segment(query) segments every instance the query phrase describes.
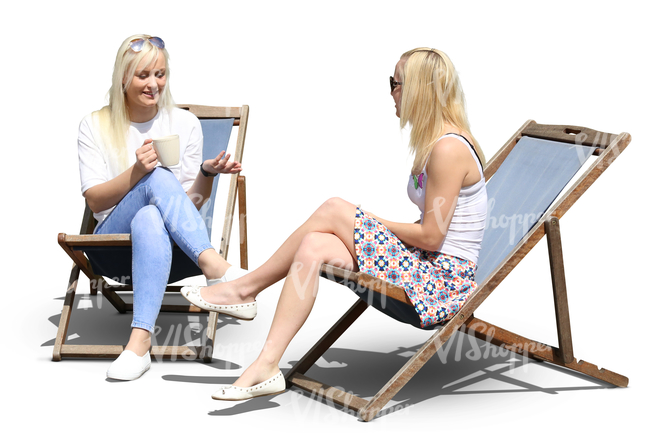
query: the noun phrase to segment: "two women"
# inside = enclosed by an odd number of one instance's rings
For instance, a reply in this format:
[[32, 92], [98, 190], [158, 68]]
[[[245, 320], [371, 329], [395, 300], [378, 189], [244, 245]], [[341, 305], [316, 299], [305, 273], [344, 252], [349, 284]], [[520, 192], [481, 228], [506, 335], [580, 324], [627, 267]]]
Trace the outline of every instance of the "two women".
[[[174, 241], [197, 264], [208, 280], [233, 278], [239, 270], [231, 267], [212, 247], [198, 210], [209, 197], [214, 176], [219, 173], [238, 173], [242, 166], [222, 153], [214, 159], [202, 160], [202, 132], [198, 119], [187, 111], [175, 108], [170, 91], [168, 55], [162, 38], [145, 35], [134, 35], [123, 42], [117, 53], [109, 96], [109, 105], [85, 117], [79, 127], [78, 149], [82, 192], [98, 223], [96, 234], [130, 233], [132, 238], [132, 273], [124, 279], [131, 278], [134, 292], [134, 315], [131, 335], [124, 351], [111, 365], [107, 373], [108, 378], [120, 380], [135, 380], [150, 368], [150, 338], [158, 315], [169, 276]], [[180, 163], [174, 166], [161, 168], [151, 139], [173, 134], [180, 135]], [[120, 275], [112, 272], [112, 261], [88, 253], [93, 267], [104, 270], [108, 276]]]
[[475, 288], [474, 275], [487, 215], [487, 198], [482, 168], [484, 157], [469, 128], [464, 105], [464, 96], [454, 66], [444, 53], [437, 49], [419, 48], [404, 53], [396, 65], [394, 77], [390, 77], [391, 91], [401, 126], [411, 125], [410, 148], [415, 157], [407, 185], [408, 196], [421, 210], [420, 223], [398, 223], [377, 217], [341, 199], [329, 199], [283, 243], [274, 255], [258, 269], [235, 280], [205, 287], [186, 287], [181, 292], [189, 301], [202, 308], [246, 319], [253, 318], [257, 309], [256, 296], [266, 288], [286, 277], [266, 343], [258, 357], [233, 384], [219, 387], [213, 395], [214, 399], [239, 400], [282, 392], [286, 384], [278, 366], [282, 355], [309, 315], [318, 291], [320, 264], [330, 263], [367, 273], [403, 287], [414, 307], [394, 306], [384, 312], [401, 321], [426, 327], [451, 319]]
[[[167, 52], [161, 38], [140, 34], [126, 39], [118, 51], [108, 106], [86, 117], [80, 125], [79, 152], [82, 192], [99, 223], [95, 233], [132, 233], [133, 249], [134, 320], [127, 348], [106, 372], [109, 378], [126, 380], [138, 378], [150, 367], [150, 338], [168, 278], [173, 241], [200, 267], [213, 286], [184, 288], [182, 294], [198, 307], [249, 320], [256, 316], [256, 296], [267, 287], [286, 278], [264, 349], [233, 385], [223, 385], [213, 394], [213, 399], [238, 400], [281, 392], [286, 388], [278, 362], [311, 311], [318, 289], [320, 264], [331, 263], [370, 274], [403, 287], [413, 306], [391, 305], [384, 312], [401, 321], [428, 328], [451, 318], [476, 287], [474, 274], [487, 214], [487, 199], [482, 169], [484, 157], [469, 129], [460, 82], [450, 59], [438, 49], [419, 48], [402, 54], [389, 85], [401, 127], [411, 126], [410, 149], [415, 157], [407, 185], [408, 196], [421, 209], [420, 223], [399, 223], [380, 218], [338, 198], [328, 200], [286, 240], [272, 257], [256, 270], [240, 277], [213, 249], [204, 230], [187, 227], [203, 227], [197, 210], [208, 196], [215, 174], [240, 172], [241, 166], [222, 154], [213, 160], [201, 161], [202, 136], [199, 121], [188, 112], [174, 108], [168, 84], [169, 69]], [[150, 139], [177, 133], [181, 140], [181, 163], [170, 168], [159, 167]]]

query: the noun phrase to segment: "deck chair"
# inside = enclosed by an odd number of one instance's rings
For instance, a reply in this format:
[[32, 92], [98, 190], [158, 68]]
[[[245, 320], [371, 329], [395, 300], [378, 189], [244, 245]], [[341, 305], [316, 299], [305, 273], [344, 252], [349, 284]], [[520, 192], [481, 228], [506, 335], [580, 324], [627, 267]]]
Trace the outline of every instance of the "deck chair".
[[[288, 383], [356, 412], [363, 421], [371, 420], [456, 331], [461, 331], [524, 356], [562, 366], [620, 387], [628, 386], [628, 378], [584, 361], [578, 361], [573, 354], [560, 235], [559, 220], [584, 192], [630, 143], [631, 137], [626, 133], [613, 135], [575, 126], [542, 125], [529, 120], [510, 138], [485, 167], [488, 195], [492, 208], [490, 212], [480, 255], [476, 277], [479, 286], [453, 318], [438, 327], [433, 334], [398, 372], [369, 401], [305, 376], [306, 372], [367, 308], [370, 303], [392, 317], [391, 308], [403, 306], [413, 308], [403, 289], [363, 273], [357, 273], [327, 265], [321, 267], [321, 276], [344, 284], [358, 292], [374, 295], [371, 300], [359, 299], [336, 323], [293, 367], [287, 375]], [[476, 318], [473, 313], [545, 234], [548, 243], [559, 347], [554, 347], [531, 340]], [[573, 184], [568, 184], [587, 160], [587, 167]], [[508, 221], [504, 226], [493, 222]]]
[[[92, 235], [96, 223], [91, 210], [86, 206], [79, 235], [58, 234], [58, 242], [74, 263], [71, 271], [53, 352], [53, 360], [58, 361], [65, 357], [86, 358], [116, 358], [125, 348], [121, 345], [72, 345], [66, 343], [80, 271], [90, 279], [91, 295], [96, 295], [98, 290], [120, 313], [133, 312], [133, 304], [125, 302], [116, 292], [132, 292], [132, 286], [109, 283], [99, 270], [93, 270], [93, 266], [85, 253], [100, 254], [109, 254], [112, 262], [118, 263], [126, 276], [131, 274], [131, 247], [130, 234]], [[194, 105], [179, 105], [199, 117], [204, 137], [203, 159], [213, 158], [227, 148], [233, 126], [238, 126], [238, 130], [234, 160], [241, 162], [243, 153], [248, 120], [249, 107], [217, 107]], [[246, 203], [245, 176], [231, 175], [225, 211], [225, 215], [219, 253], [227, 260], [236, 196], [239, 195], [238, 215], [240, 230], [240, 266], [246, 270], [248, 266], [246, 230]], [[202, 346], [154, 346], [151, 350], [151, 356], [166, 358], [202, 359], [206, 362], [211, 362], [218, 317], [218, 313], [210, 313]], [[174, 244], [170, 283], [192, 276], [201, 275], [200, 269]], [[218, 180], [224, 175], [219, 175], [214, 180], [210, 199], [199, 209], [211, 237], [213, 216]], [[192, 305], [162, 305], [161, 312], [209, 313]], [[167, 284], [166, 292], [179, 292], [181, 287]]]

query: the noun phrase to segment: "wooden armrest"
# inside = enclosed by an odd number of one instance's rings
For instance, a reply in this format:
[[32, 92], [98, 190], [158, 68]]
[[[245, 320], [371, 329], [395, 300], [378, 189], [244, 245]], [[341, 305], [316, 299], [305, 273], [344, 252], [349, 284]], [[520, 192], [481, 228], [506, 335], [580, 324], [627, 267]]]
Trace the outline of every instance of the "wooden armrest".
[[59, 233], [58, 238], [58, 242], [61, 246], [66, 245], [69, 247], [84, 246], [131, 246], [131, 234], [116, 234], [94, 235], [68, 235], [64, 233]]
[[374, 292], [380, 295], [386, 296], [409, 305], [413, 305], [406, 294], [403, 288], [397, 285], [389, 283], [380, 279], [364, 273], [352, 271], [326, 264], [321, 265], [321, 276], [340, 283], [344, 285], [348, 281], [352, 281], [358, 285]]

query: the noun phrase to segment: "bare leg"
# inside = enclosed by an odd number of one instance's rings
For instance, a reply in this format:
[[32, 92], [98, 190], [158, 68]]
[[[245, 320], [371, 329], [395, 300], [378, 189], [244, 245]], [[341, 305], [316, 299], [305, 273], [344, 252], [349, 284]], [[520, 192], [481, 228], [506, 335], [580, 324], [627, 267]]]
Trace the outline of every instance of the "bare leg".
[[215, 249], [206, 249], [198, 256], [198, 264], [206, 278], [211, 279], [221, 278], [230, 266], [230, 264], [226, 262], [221, 255], [217, 253]]
[[[263, 382], [279, 372], [279, 362], [290, 342], [305, 322], [311, 311], [318, 291], [320, 266], [324, 262], [347, 268], [356, 269], [356, 262], [355, 255], [351, 254], [346, 243], [333, 234], [325, 233], [311, 232], [304, 237], [294, 257], [289, 274], [286, 279], [279, 300], [275, 315], [266, 341], [261, 353], [256, 360], [233, 385], [241, 387], [248, 387]], [[348, 237], [352, 240], [352, 225]]]
[[261, 291], [287, 276], [291, 267], [299, 247], [307, 234], [312, 233], [323, 233], [335, 235], [342, 243], [351, 257], [356, 257], [354, 246], [353, 231], [356, 206], [339, 198], [333, 198], [326, 201], [303, 225], [299, 227], [261, 267], [234, 281], [213, 286], [204, 287], [201, 291], [202, 297], [208, 302], [216, 304], [227, 305], [252, 302]]

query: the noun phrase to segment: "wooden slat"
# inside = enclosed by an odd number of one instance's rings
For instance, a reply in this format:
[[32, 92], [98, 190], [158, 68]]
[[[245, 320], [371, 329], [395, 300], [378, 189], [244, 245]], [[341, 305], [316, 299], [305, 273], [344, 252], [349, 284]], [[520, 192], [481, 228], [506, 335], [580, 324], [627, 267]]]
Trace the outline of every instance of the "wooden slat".
[[467, 334], [504, 348], [520, 355], [544, 361], [576, 371], [620, 387], [626, 387], [629, 382], [629, 378], [605, 369], [600, 369], [595, 365], [582, 360], [578, 362], [575, 358], [570, 362], [565, 362], [561, 355], [559, 349], [521, 336], [474, 317], [471, 317], [462, 329]]
[[68, 330], [70, 318], [73, 306], [80, 273], [79, 267], [75, 264], [73, 264], [69, 280], [63, 307], [62, 310], [53, 351], [53, 361], [61, 361], [61, 350], [65, 342]]
[[403, 288], [367, 274], [359, 272], [356, 272], [326, 264], [321, 265], [321, 276], [328, 279], [344, 284], [351, 282], [365, 289], [371, 290], [381, 296], [386, 296], [412, 306], [409, 298], [405, 293]]
[[244, 269], [248, 269], [248, 254], [247, 231], [247, 218], [246, 195], [246, 177], [240, 175], [238, 178], [238, 185], [239, 221], [238, 221], [240, 233], [239, 232], [240, 246], [240, 267]]
[[216, 119], [227, 118], [234, 118], [236, 121], [235, 125], [239, 125], [238, 121], [242, 116], [242, 107], [218, 107], [199, 105], [182, 104], [177, 106], [180, 108], [186, 109], [195, 115], [200, 118], [212, 118]]
[[553, 217], [545, 222], [545, 229], [547, 240], [554, 298], [556, 322], [560, 353], [565, 363], [570, 363], [574, 359], [568, 304], [562, 249], [559, 225], [559, 218]]
[[362, 410], [368, 403], [368, 401], [364, 399], [331, 386], [322, 383], [298, 373], [295, 373], [292, 384], [317, 396], [322, 397], [346, 408], [352, 409], [358, 412]]
[[[65, 344], [61, 349], [61, 356], [68, 358], [95, 358], [116, 359], [124, 350], [126, 346], [120, 345], [75, 345]], [[197, 359], [201, 354], [203, 346], [155, 346], [151, 348], [150, 353], [152, 357], [156, 358], [171, 359], [169, 358]]]
[[543, 125], [534, 123], [529, 125], [522, 131], [522, 135], [532, 137], [572, 144], [599, 148], [604, 149], [616, 139], [617, 134], [611, 134], [594, 130], [589, 128], [567, 125]]
[[214, 350], [215, 339], [218, 323], [218, 313], [214, 312], [210, 312], [209, 314], [206, 332], [206, 342], [203, 348], [202, 354], [202, 358], [205, 363], [211, 363]]
[[[188, 313], [208, 313], [209, 311], [200, 308], [193, 305], [183, 305], [163, 304], [161, 307], [160, 312]], [[133, 312], [133, 303], [125, 303], [125, 307], [127, 312]]]
[[102, 234], [80, 235], [73, 235], [59, 234], [64, 236], [63, 242], [70, 247], [89, 246], [131, 246], [131, 234]]
[[[222, 235], [219, 252], [223, 258], [227, 260], [235, 206], [235, 201], [237, 193], [237, 183], [238, 173], [231, 176], [224, 220], [224, 226], [222, 231]], [[249, 107], [245, 105], [241, 107], [241, 115], [235, 152], [233, 160], [242, 163], [243, 153], [249, 113]]]

